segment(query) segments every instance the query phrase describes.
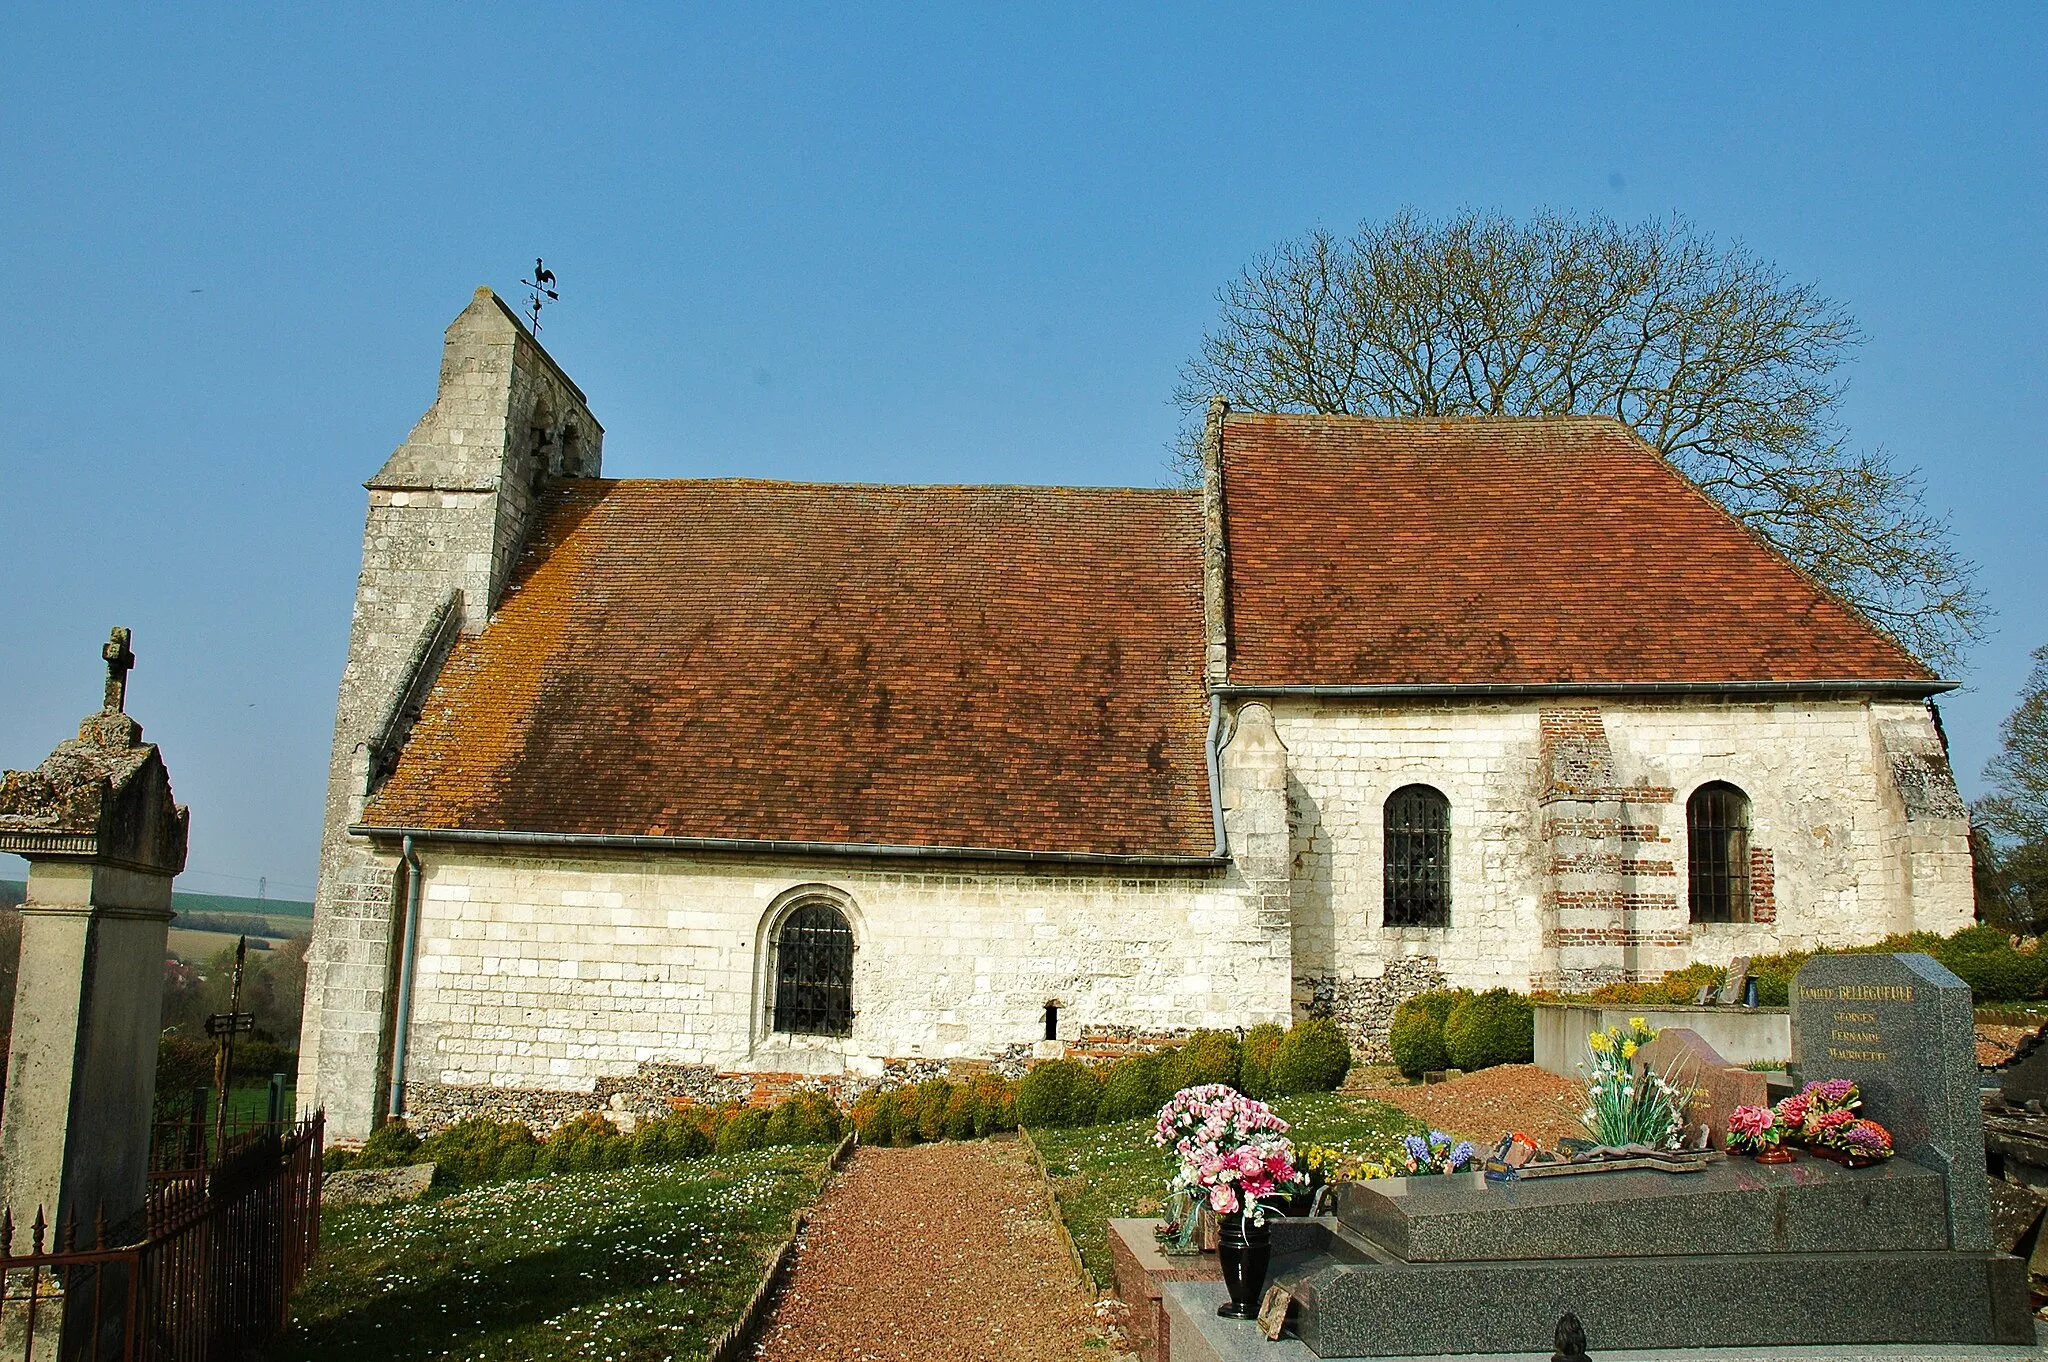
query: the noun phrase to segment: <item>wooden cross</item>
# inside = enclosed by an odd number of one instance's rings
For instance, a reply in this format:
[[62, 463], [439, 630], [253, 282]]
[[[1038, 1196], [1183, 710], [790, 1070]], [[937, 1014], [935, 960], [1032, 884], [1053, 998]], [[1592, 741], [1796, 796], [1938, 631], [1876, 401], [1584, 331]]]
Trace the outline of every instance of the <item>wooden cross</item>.
[[129, 646], [131, 634], [129, 628], [115, 627], [102, 651], [108, 670], [103, 708], [111, 712], [125, 712], [126, 674], [135, 666], [136, 658]]
[[215, 1073], [216, 1100], [213, 1159], [216, 1163], [224, 1156], [228, 1131], [228, 1103], [233, 1074], [232, 1068], [235, 1036], [254, 1031], [255, 1014], [239, 1010], [247, 948], [246, 935], [237, 941], [227, 1013], [209, 1014], [205, 1021], [205, 1030], [216, 1042]]

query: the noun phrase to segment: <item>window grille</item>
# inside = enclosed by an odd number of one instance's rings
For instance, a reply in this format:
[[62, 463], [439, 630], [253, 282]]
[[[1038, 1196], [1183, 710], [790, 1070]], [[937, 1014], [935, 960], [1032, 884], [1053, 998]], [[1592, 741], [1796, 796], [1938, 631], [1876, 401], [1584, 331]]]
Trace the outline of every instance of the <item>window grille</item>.
[[1748, 845], [1750, 802], [1744, 793], [1733, 785], [1717, 782], [1700, 787], [1687, 803], [1690, 921], [1744, 923], [1752, 921]]
[[849, 1036], [852, 1021], [851, 990], [854, 937], [845, 917], [829, 904], [816, 903], [799, 906], [783, 921], [776, 939], [776, 985], [772, 1026], [780, 1033]]
[[1447, 797], [1429, 786], [1413, 785], [1394, 791], [1385, 804], [1384, 926], [1448, 927], [1451, 894], [1449, 808]]

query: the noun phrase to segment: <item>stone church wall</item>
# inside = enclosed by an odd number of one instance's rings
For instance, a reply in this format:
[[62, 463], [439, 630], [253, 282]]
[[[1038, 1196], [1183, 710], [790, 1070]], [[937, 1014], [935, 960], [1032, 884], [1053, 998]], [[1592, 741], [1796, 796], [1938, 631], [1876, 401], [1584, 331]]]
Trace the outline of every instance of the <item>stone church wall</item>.
[[[881, 1072], [883, 1059], [985, 1058], [1041, 1040], [1045, 1004], [1057, 1001], [1062, 1037], [1105, 1025], [1153, 1032], [1288, 1019], [1286, 961], [1260, 920], [1257, 903], [1217, 872], [1162, 875], [858, 869], [839, 864], [715, 863], [648, 854], [561, 859], [479, 855], [446, 846], [423, 852], [425, 880], [408, 1079], [417, 1084], [583, 1091], [652, 1063], [778, 1072]], [[851, 1038], [788, 1037], [765, 1029], [770, 990], [763, 939], [786, 906], [819, 889], [843, 905], [855, 931], [854, 1029]]]
[[[1366, 1049], [1378, 1052], [1397, 1001], [1426, 987], [1589, 987], [1611, 979], [1652, 978], [1696, 960], [1725, 964], [1734, 955], [1865, 942], [1914, 927], [1951, 932], [1972, 920], [1967, 824], [1925, 705], [1855, 699], [1736, 703], [1607, 699], [1391, 704], [1283, 699], [1270, 701], [1287, 756], [1294, 853], [1292, 907], [1297, 1009], [1333, 1013]], [[1448, 928], [1382, 927], [1384, 801], [1406, 783], [1434, 785], [1451, 803], [1452, 908]], [[1738, 785], [1752, 800], [1751, 865], [1757, 921], [1746, 924], [1690, 923], [1686, 899], [1686, 798], [1703, 783], [1718, 780]]]
[[375, 1121], [388, 1080], [394, 919], [397, 914], [396, 863], [346, 833], [409, 725], [408, 697], [423, 697], [455, 631], [481, 630], [524, 543], [538, 488], [548, 476], [595, 476], [601, 464], [603, 432], [578, 392], [494, 294], [482, 289], [447, 330], [436, 400], [370, 484], [362, 563], [353, 611], [348, 661], [339, 685], [302, 1037], [298, 1091], [302, 1104], [325, 1103], [332, 1132], [363, 1135]]

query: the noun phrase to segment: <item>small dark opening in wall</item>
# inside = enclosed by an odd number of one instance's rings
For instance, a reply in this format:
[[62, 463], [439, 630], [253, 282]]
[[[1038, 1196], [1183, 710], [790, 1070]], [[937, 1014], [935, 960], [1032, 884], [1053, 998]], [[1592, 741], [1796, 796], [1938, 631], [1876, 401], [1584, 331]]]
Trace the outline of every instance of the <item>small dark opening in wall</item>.
[[1044, 1009], [1044, 1039], [1050, 1041], [1058, 1039], [1059, 1004], [1055, 1002], [1048, 1002]]

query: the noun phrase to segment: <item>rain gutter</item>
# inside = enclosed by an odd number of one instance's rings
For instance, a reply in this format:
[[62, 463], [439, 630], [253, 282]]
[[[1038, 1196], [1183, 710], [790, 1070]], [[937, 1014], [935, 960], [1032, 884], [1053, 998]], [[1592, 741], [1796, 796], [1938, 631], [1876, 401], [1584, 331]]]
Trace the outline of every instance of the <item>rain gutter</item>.
[[1922, 698], [1959, 688], [1959, 681], [1930, 679], [1919, 680], [1816, 679], [1792, 681], [1513, 683], [1419, 683], [1268, 685], [1248, 684], [1220, 684], [1212, 687], [1212, 694], [1230, 697], [1276, 697], [1385, 699], [1404, 698], [1514, 698], [1519, 697], [1609, 695], [1619, 696], [1708, 695], [1779, 697], [1825, 693], [1870, 694]]
[[1052, 851], [1004, 848], [849, 843], [680, 836], [603, 834], [398, 827], [357, 824], [347, 830], [354, 836], [456, 845], [555, 847], [576, 849], [736, 853], [777, 857], [836, 856], [948, 861], [978, 861], [1144, 867], [1166, 869], [1213, 869], [1228, 864], [1225, 855], [1185, 856]]
[[416, 963], [422, 872], [413, 837], [408, 834], [402, 841], [402, 860], [407, 872], [405, 936], [396, 1013], [392, 1064], [387, 1112], [393, 1119], [405, 1116], [405, 1079], [408, 1038]]

